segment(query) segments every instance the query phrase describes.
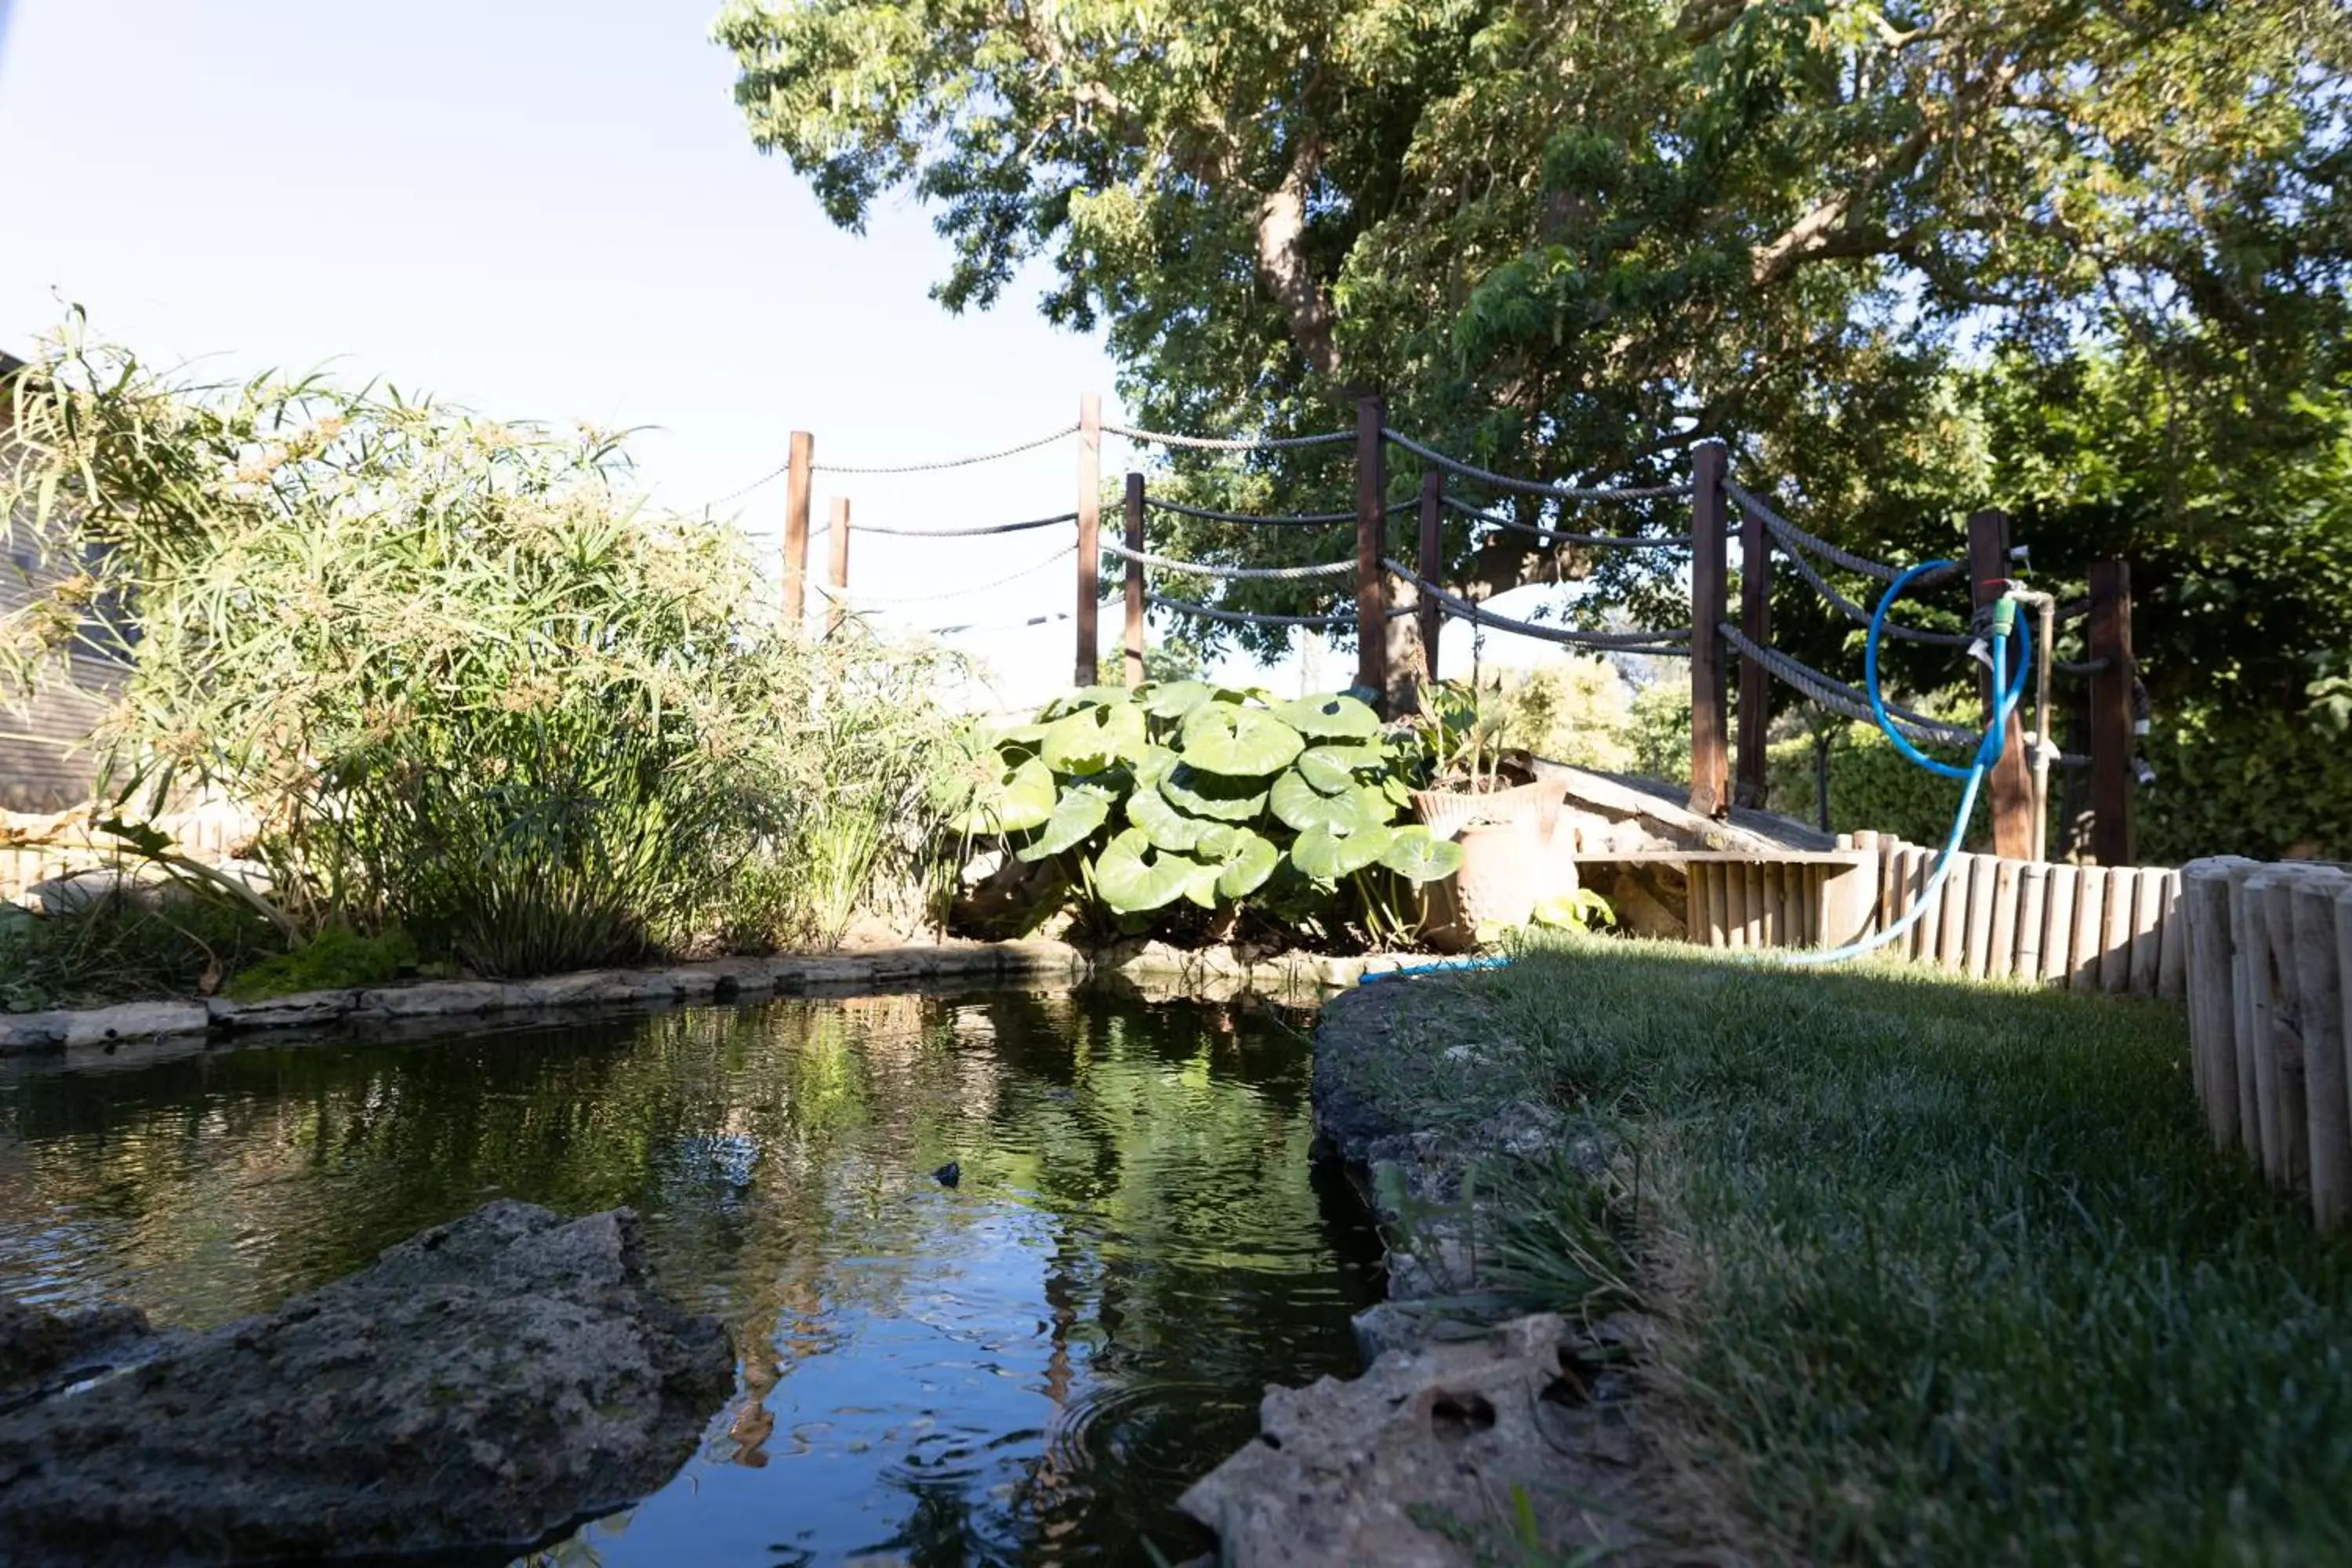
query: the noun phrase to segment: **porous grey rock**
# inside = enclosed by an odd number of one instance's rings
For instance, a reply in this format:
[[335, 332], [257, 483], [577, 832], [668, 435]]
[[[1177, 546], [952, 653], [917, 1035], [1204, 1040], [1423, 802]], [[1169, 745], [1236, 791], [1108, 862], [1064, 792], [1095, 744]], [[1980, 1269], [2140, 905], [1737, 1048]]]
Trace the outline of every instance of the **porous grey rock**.
[[206, 1005], [214, 1024], [241, 1031], [314, 1026], [334, 1023], [354, 1011], [362, 993], [356, 989], [345, 988], [289, 994], [247, 1003], [215, 997]]
[[390, 1248], [371, 1267], [267, 1313], [193, 1339], [78, 1393], [52, 1396], [0, 1416], [0, 1561], [152, 1565], [528, 1549], [581, 1520], [626, 1505], [663, 1484], [689, 1456], [700, 1432], [733, 1384], [733, 1357], [718, 1321], [686, 1313], [652, 1285], [635, 1216], [619, 1209], [572, 1221], [530, 1205], [501, 1201]]
[[[1220, 1563], [1316, 1568], [1376, 1563], [1391, 1568], [1463, 1568], [1486, 1561], [1639, 1560], [1656, 1509], [1632, 1405], [1605, 1396], [1591, 1342], [1549, 1313], [1502, 1324], [1490, 1333], [1384, 1353], [1354, 1382], [1325, 1378], [1305, 1389], [1270, 1389], [1261, 1405], [1261, 1436], [1182, 1494], [1180, 1509], [1218, 1534]], [[1540, 1543], [1518, 1539], [1522, 1502]]]
[[356, 1005], [356, 1012], [381, 1017], [428, 1016], [473, 1016], [500, 1010], [516, 1005], [523, 999], [520, 988], [492, 981], [437, 981], [362, 991]]
[[0, 1016], [0, 1057], [60, 1050], [64, 1047], [75, 1014], [65, 1010], [54, 1010]]
[[116, 1305], [59, 1314], [16, 1302], [0, 1301], [0, 1411], [141, 1354], [139, 1347], [152, 1339], [145, 1315], [134, 1308]]
[[121, 1040], [142, 1040], [165, 1036], [205, 1032], [212, 1022], [207, 1006], [202, 1002], [157, 1002], [124, 1004], [68, 1013], [64, 1043], [69, 1047], [98, 1045]]

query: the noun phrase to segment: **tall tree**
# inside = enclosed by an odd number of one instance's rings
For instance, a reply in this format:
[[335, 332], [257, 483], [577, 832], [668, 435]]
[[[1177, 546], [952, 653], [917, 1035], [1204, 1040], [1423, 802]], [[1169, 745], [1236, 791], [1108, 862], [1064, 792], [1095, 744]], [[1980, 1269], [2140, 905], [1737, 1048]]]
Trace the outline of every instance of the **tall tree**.
[[[733, 1], [717, 29], [741, 66], [736, 94], [757, 145], [789, 158], [838, 223], [856, 228], [883, 193], [904, 187], [932, 206], [956, 258], [935, 294], [951, 310], [992, 304], [1027, 261], [1053, 267], [1045, 313], [1074, 327], [1107, 322], [1129, 402], [1155, 425], [1277, 433], [1331, 426], [1350, 395], [1384, 391], [1395, 422], [1476, 461], [1526, 474], [1636, 481], [1674, 476], [1691, 440], [1726, 435], [1832, 533], [1864, 529], [1867, 511], [1833, 505], [1920, 460], [1913, 432], [1934, 427], [1956, 343], [2064, 360], [2089, 340], [2217, 342], [2256, 389], [2295, 385], [2305, 370], [2273, 373], [2340, 326], [2352, 218], [2345, 194], [2352, 19], [2330, 0], [912, 0], [885, 7], [852, 0]], [[1451, 579], [1474, 598], [1593, 566], [1520, 535], [1451, 531]], [[1342, 491], [1328, 451], [1196, 464], [1195, 482], [1255, 501], [1331, 501]], [[1201, 526], [1177, 546], [1243, 556], [1299, 550], [1298, 540]], [[1294, 608], [1312, 589], [1254, 592]], [[1623, 569], [1615, 598], [1657, 578]]]

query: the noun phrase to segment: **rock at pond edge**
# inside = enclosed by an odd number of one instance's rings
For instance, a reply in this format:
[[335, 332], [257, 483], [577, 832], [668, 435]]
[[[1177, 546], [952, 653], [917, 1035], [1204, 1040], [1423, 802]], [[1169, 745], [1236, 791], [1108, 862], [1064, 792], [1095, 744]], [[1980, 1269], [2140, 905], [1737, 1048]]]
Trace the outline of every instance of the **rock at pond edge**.
[[370, 1267], [265, 1313], [168, 1346], [151, 1360], [72, 1395], [51, 1397], [0, 1416], [0, 1561], [142, 1564], [290, 1560], [478, 1549], [524, 1550], [578, 1521], [628, 1505], [667, 1482], [733, 1384], [734, 1357], [719, 1321], [683, 1311], [651, 1282], [636, 1216], [624, 1208], [572, 1220], [526, 1204], [500, 1201], [389, 1248]]

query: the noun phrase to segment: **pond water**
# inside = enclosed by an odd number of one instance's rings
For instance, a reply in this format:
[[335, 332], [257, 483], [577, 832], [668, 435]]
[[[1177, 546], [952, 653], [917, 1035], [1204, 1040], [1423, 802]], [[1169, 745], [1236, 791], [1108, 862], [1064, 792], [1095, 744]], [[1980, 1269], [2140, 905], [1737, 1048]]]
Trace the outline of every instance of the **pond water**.
[[[597, 1563], [1028, 1563], [1179, 1562], [1205, 1543], [1171, 1506], [1184, 1486], [1251, 1436], [1261, 1385], [1356, 1369], [1348, 1318], [1381, 1293], [1379, 1243], [1351, 1194], [1311, 1165], [1307, 1044], [1261, 1005], [1132, 1004], [1100, 994], [795, 1000], [416, 1043], [253, 1047], [122, 1072], [0, 1076], [0, 1294], [60, 1307], [128, 1300], [167, 1325], [210, 1327], [347, 1272], [397, 1238], [505, 1195], [577, 1214], [626, 1203], [641, 1212], [660, 1279], [692, 1307], [724, 1317], [744, 1354], [740, 1385], [683, 1472], [664, 1490], [534, 1559]], [[953, 1159], [962, 1178], [951, 1190], [930, 1173]]]

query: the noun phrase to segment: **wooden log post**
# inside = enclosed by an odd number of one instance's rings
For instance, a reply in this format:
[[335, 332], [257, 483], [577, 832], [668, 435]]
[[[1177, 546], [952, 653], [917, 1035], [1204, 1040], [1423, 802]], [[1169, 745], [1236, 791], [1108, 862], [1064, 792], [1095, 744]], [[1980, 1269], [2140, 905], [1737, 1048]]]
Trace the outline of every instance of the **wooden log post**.
[[[1737, 721], [1735, 804], [1759, 809], [1767, 805], [1771, 689], [1770, 677], [1760, 661], [1743, 651], [1739, 662]], [[1764, 527], [1743, 520], [1739, 533], [1741, 559], [1741, 631], [1757, 647], [1769, 647], [1770, 639], [1769, 602], [1772, 552], [1771, 534]]]
[[2070, 988], [2079, 994], [2093, 994], [2098, 989], [2105, 930], [2104, 919], [2106, 880], [2103, 868], [2080, 867], [2076, 889]]
[[2161, 868], [2146, 868], [2137, 870], [2127, 989], [2134, 994], [2152, 996], [2158, 994], [2164, 908], [2167, 896], [2168, 873]]
[[1385, 439], [1385, 401], [1379, 395], [1359, 398], [1357, 405], [1356, 477], [1358, 685], [1374, 694], [1384, 716], [1391, 716], [1387, 652], [1385, 574], [1383, 563], [1386, 496]]
[[2293, 970], [2296, 979], [2305, 1065], [2313, 1211], [2315, 1223], [2325, 1230], [2352, 1225], [2352, 1083], [2347, 1083], [2343, 984], [2336, 949], [2336, 904], [2348, 884], [2341, 873], [2319, 872], [2299, 878], [2292, 891]]
[[1728, 718], [1724, 646], [1718, 628], [1727, 611], [1727, 508], [1724, 484], [1727, 468], [1727, 447], [1720, 439], [1709, 439], [1694, 447], [1691, 682], [1691, 777], [1687, 807], [1700, 816], [1721, 818], [1731, 804], [1728, 787], [1727, 749]]
[[2090, 786], [2094, 814], [2090, 845], [2095, 858], [2106, 865], [2129, 865], [2135, 858], [2134, 796], [2134, 686], [2136, 672], [2131, 637], [2132, 603], [2128, 563], [2119, 561], [2095, 562], [2089, 569], [2090, 604], [2087, 632], [2088, 654], [2105, 664], [2090, 678]]
[[2039, 977], [2044, 984], [2054, 985], [2065, 983], [2071, 974], [2074, 923], [2074, 909], [2079, 894], [2082, 868], [2068, 864], [2052, 864], [2049, 870], [2044, 932], [2042, 940]]
[[[2003, 747], [1990, 779], [1993, 854], [2019, 859], [2041, 859], [2040, 824], [2034, 819], [2031, 773], [2024, 752], [2021, 722], [2014, 710], [2003, 728]], [[1987, 510], [1970, 515], [1968, 524], [1968, 564], [1973, 605], [1981, 607], [2000, 596], [2010, 574], [2011, 520], [2005, 510]], [[2010, 668], [2014, 675], [2018, 637], [2011, 637]], [[1979, 681], [1980, 689], [1990, 693], [1991, 677], [1989, 671]], [[2021, 621], [2019, 637], [2029, 634]]]
[[2098, 988], [2111, 996], [2121, 996], [2131, 988], [2131, 921], [2140, 883], [2140, 872], [2130, 865], [2107, 865], [2100, 874], [2107, 876], [2107, 922], [2098, 937]]
[[2234, 1009], [2231, 975], [2233, 946], [2230, 929], [2228, 863], [2209, 858], [2191, 861], [2181, 869], [2181, 916], [2186, 931], [2187, 996], [2196, 1080], [2210, 1139], [2217, 1149], [2230, 1149], [2241, 1142], [2234, 1043]]
[[2021, 981], [2037, 984], [2042, 977], [2042, 949], [2050, 868], [2045, 862], [2031, 861], [2021, 864], [2019, 871], [2017, 923], [2011, 977]]
[[2250, 917], [2249, 882], [2263, 868], [2252, 861], [2232, 862], [2228, 868], [2231, 975], [2231, 1050], [2238, 1079], [2242, 1143], [2267, 1175], [2273, 1173], [2280, 1147], [2272, 1088], [2272, 1074], [2267, 1051], [2255, 1048], [2267, 1031], [2267, 1007], [2257, 1007], [2254, 947], [2260, 922]]
[[2188, 958], [2188, 931], [2182, 902], [2182, 879], [2179, 870], [2165, 872], [2159, 904], [2159, 942], [2158, 994], [2168, 1000], [2185, 1000]]
[[825, 629], [828, 637], [838, 633], [849, 614], [846, 600], [848, 582], [850, 530], [850, 502], [847, 497], [835, 497], [830, 500], [827, 529], [828, 558], [828, 606]]
[[1081, 688], [1097, 684], [1099, 677], [1099, 524], [1101, 421], [1099, 395], [1082, 394], [1079, 426], [1077, 518], [1077, 595], [1075, 608], [1076, 647], [1073, 683]]
[[2011, 976], [2020, 922], [2021, 873], [2029, 863], [1998, 858], [1994, 859], [1989, 942], [1982, 974], [2005, 981]]
[[[1419, 527], [1417, 569], [1422, 578], [1430, 583], [1443, 582], [1444, 562], [1442, 528], [1445, 476], [1444, 470], [1432, 466], [1423, 473], [1418, 518]], [[1422, 653], [1422, 679], [1425, 686], [1433, 688], [1439, 680], [1439, 642], [1444, 618], [1436, 599], [1423, 594], [1418, 619]]]
[[[1131, 689], [1145, 682], [1146, 579], [1144, 563], [1131, 559], [1123, 562], [1124, 616], [1123, 642], [1125, 683]], [[1124, 543], [1129, 551], [1140, 553], [1146, 547], [1146, 500], [1145, 475], [1131, 471], [1126, 475], [1124, 502]]]
[[802, 633], [805, 619], [805, 600], [810, 519], [814, 437], [809, 431], [791, 432], [787, 475], [787, 500], [783, 542], [782, 610], [785, 626], [795, 635]]
[[2269, 1020], [2266, 1041], [2273, 1063], [2277, 1122], [2284, 1144], [2281, 1183], [2291, 1192], [2310, 1193], [2312, 1178], [2311, 1113], [2303, 1013], [2303, 994], [2296, 963], [2294, 910], [2295, 893], [2304, 879], [2292, 869], [2273, 868], [2249, 880], [2250, 911], [2263, 925], [2265, 981], [2257, 989], [2265, 1004]]

